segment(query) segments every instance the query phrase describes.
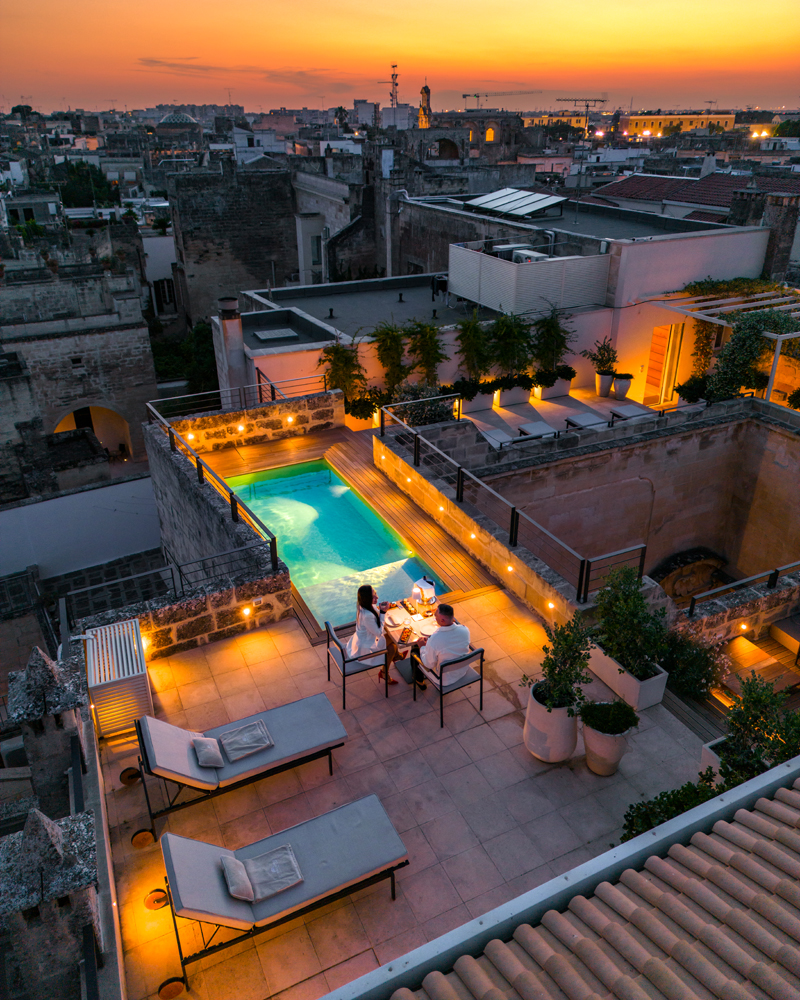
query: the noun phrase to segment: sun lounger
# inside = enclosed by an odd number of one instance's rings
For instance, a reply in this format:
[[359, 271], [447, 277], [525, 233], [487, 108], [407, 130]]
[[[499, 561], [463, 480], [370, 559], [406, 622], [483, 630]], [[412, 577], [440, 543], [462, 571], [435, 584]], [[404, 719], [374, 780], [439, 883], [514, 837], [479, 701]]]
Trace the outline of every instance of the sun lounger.
[[520, 436], [525, 436], [533, 438], [540, 438], [544, 436], [552, 435], [556, 435], [556, 430], [546, 422], [541, 420], [522, 423], [519, 427]]
[[[395, 871], [409, 864], [407, 851], [377, 796], [372, 794], [235, 851], [168, 833], [162, 837], [161, 844], [167, 876], [167, 887], [183, 975], [166, 983], [187, 985], [186, 966], [212, 954], [381, 880], [391, 879], [393, 900], [395, 896]], [[222, 855], [246, 863], [285, 845], [290, 845], [303, 880], [259, 902], [248, 902], [230, 895], [222, 866]], [[192, 954], [184, 955], [177, 922], [179, 918], [242, 932]]]
[[603, 417], [596, 413], [590, 413], [582, 412], [570, 416], [565, 419], [566, 426], [581, 429], [598, 428], [608, 423]]
[[512, 435], [500, 429], [491, 428], [480, 429], [480, 432], [493, 448], [497, 450], [501, 449], [503, 444], [507, 444], [514, 440]]
[[[157, 818], [303, 763], [327, 756], [332, 775], [332, 750], [343, 745], [347, 732], [325, 694], [317, 694], [201, 733], [189, 731], [146, 715], [135, 722], [140, 747], [139, 770], [127, 769], [120, 777], [126, 785], [142, 778], [152, 829], [136, 832], [131, 840], [138, 846], [144, 846], [156, 837], [155, 822]], [[270, 746], [231, 761], [226, 752], [222, 751], [223, 767], [200, 766], [192, 741], [200, 736], [218, 739], [258, 720], [262, 722], [272, 742]], [[168, 805], [153, 810], [145, 774], [179, 786], [171, 798], [165, 784]], [[194, 797], [177, 800], [186, 789], [196, 792]]]
[[653, 417], [657, 415], [654, 411], [642, 405], [631, 403], [624, 404], [611, 407], [610, 411], [614, 418], [618, 420], [622, 420], [635, 419], [644, 416], [648, 416]]

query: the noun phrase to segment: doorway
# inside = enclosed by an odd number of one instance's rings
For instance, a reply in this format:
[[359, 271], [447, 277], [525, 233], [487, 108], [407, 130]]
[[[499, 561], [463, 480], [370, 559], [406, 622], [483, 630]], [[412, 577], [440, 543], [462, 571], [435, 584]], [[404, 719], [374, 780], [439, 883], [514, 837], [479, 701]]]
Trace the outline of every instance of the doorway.
[[663, 325], [653, 329], [646, 379], [645, 394], [643, 401], [646, 405], [669, 404], [675, 400], [675, 380], [677, 375], [684, 330], [684, 323]]

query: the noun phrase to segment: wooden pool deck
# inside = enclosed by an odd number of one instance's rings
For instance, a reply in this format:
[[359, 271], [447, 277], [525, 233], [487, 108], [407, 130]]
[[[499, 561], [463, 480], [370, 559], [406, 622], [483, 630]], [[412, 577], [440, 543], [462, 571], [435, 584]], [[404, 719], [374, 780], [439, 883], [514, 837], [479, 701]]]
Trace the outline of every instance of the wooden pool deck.
[[203, 457], [219, 476], [226, 478], [272, 468], [325, 458], [359, 495], [406, 541], [413, 552], [421, 557], [447, 585], [453, 601], [462, 600], [480, 590], [498, 587], [498, 581], [429, 516], [418, 507], [372, 464], [372, 434], [338, 428], [333, 430], [297, 438], [206, 453]]

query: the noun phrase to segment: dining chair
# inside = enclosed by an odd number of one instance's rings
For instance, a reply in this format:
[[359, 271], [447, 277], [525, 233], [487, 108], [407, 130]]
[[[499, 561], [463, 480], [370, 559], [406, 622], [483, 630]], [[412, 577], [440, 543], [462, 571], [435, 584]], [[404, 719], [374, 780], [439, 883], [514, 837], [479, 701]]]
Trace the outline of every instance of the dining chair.
[[[476, 682], [480, 683], [479, 710], [483, 712], [484, 652], [484, 648], [477, 648], [462, 656], [445, 661], [440, 666], [440, 671], [438, 675], [424, 666], [415, 654], [411, 653], [412, 669], [415, 664], [422, 672], [426, 680], [433, 684], [439, 694], [440, 728], [444, 728], [443, 713], [444, 696]], [[451, 682], [447, 681], [447, 674], [455, 668], [468, 666], [464, 675]], [[417, 684], [412, 683], [414, 701], [416, 700]], [[473, 665], [477, 663], [477, 670]]]
[[[339, 637], [330, 622], [326, 621], [325, 626], [327, 638], [327, 671], [328, 681], [331, 681], [331, 661], [342, 675], [342, 707], [346, 710], [346, 678], [382, 666], [385, 684], [385, 695], [388, 699], [389, 675], [388, 652], [386, 648], [372, 651], [355, 658], [351, 658], [347, 656], [345, 645]], [[365, 663], [364, 660], [374, 660], [381, 657], [382, 662]]]

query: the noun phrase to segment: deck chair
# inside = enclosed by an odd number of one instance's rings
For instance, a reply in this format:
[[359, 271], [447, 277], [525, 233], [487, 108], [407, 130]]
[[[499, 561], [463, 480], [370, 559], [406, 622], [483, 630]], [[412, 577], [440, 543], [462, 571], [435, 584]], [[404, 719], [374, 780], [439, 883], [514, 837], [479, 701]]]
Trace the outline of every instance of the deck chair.
[[[166, 981], [158, 989], [173, 984], [188, 986], [186, 967], [223, 948], [230, 947], [379, 881], [391, 878], [392, 899], [396, 898], [395, 871], [409, 864], [407, 851], [377, 796], [373, 794], [234, 851], [167, 833], [160, 839], [167, 877], [166, 884], [183, 975]], [[230, 895], [222, 867], [222, 856], [234, 858], [244, 864], [288, 844], [292, 849], [302, 880], [261, 901], [251, 903]], [[178, 919], [197, 922], [203, 949], [191, 954], [184, 954], [178, 926]], [[223, 927], [239, 932], [227, 939], [210, 944]], [[203, 924], [215, 927], [210, 939], [206, 940]]]
[[[342, 675], [342, 708], [346, 709], [346, 678], [381, 665], [384, 674], [385, 690], [385, 695], [388, 699], [389, 676], [388, 649], [378, 650], [373, 651], [356, 658], [348, 658], [345, 645], [339, 637], [330, 622], [326, 621], [325, 626], [327, 638], [327, 661], [328, 681], [331, 681], [331, 663], [333, 663]], [[366, 663], [365, 660], [374, 660], [381, 657], [384, 663]]]
[[[141, 778], [151, 823], [150, 830], [139, 830], [131, 838], [135, 846], [145, 846], [157, 837], [155, 819], [301, 764], [327, 756], [332, 775], [332, 750], [342, 746], [346, 738], [346, 731], [325, 694], [318, 694], [200, 733], [192, 732], [148, 716], [135, 720], [140, 751], [139, 769], [127, 768], [120, 777], [124, 784], [132, 784]], [[199, 736], [219, 738], [224, 734], [261, 720], [274, 744], [231, 762], [223, 750], [224, 767], [200, 766], [192, 740]], [[163, 780], [167, 803], [163, 808], [153, 808], [145, 774]], [[171, 797], [167, 782], [177, 785], [177, 790]], [[191, 798], [180, 798], [187, 789], [195, 793]]]
[[[480, 683], [479, 710], [483, 711], [483, 692], [484, 652], [483, 648], [471, 649], [470, 652], [457, 658], [442, 662], [439, 674], [429, 670], [415, 654], [411, 653], [412, 667], [415, 665], [421, 670], [427, 681], [431, 682], [439, 693], [440, 727], [444, 727], [443, 716], [443, 705], [445, 695], [476, 682]], [[453, 682], [448, 682], [447, 677], [448, 672], [468, 665], [466, 673]], [[412, 683], [414, 701], [417, 695], [417, 685]], [[478, 669], [473, 666], [477, 663]]]

